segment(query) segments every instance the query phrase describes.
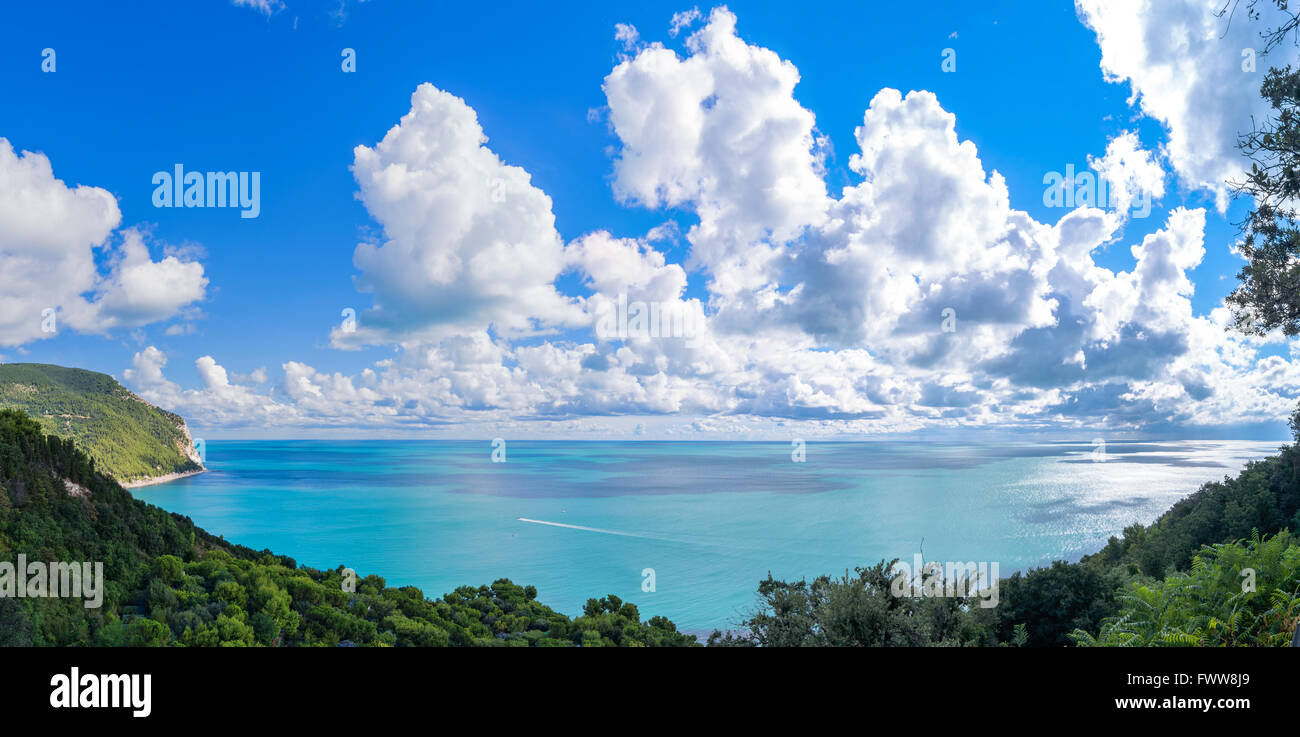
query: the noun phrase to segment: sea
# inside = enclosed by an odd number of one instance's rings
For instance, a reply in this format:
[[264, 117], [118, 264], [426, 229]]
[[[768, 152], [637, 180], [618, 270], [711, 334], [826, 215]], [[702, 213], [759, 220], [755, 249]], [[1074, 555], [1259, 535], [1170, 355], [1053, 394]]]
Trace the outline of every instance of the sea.
[[620, 442], [512, 441], [500, 448], [484, 441], [381, 440], [206, 441], [206, 473], [131, 492], [138, 498], [184, 516], [231, 542], [284, 554], [314, 568], [346, 567], [383, 577], [390, 586], [416, 585], [431, 599], [464, 585], [480, 586], [502, 578], [537, 587], [540, 601], [565, 614], [579, 615], [586, 600], [612, 594], [637, 605], [643, 618], [663, 614], [689, 633], [738, 628], [757, 605], [756, 585], [769, 574], [788, 580], [838, 574], [891, 559], [997, 564], [1000, 575], [1093, 553], [1129, 524], [1150, 522], [1201, 485], [1235, 475], [1249, 461], [1275, 453], [1280, 443], [1245, 441], [1079, 442], [808, 442], [803, 448], [778, 442]]

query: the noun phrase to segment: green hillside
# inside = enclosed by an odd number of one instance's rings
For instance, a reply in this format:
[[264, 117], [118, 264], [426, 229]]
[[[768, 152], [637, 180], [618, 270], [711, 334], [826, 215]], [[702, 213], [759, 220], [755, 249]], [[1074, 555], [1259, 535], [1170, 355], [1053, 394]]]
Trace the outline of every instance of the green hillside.
[[[413, 587], [389, 588], [380, 576], [357, 578], [341, 568], [325, 571], [298, 566], [293, 559], [228, 543], [195, 526], [190, 519], [143, 503], [96, 469], [74, 443], [43, 432], [22, 412], [0, 409], [0, 562], [26, 561], [103, 563], [103, 583], [99, 597], [0, 597], [0, 646], [451, 646], [689, 646], [697, 643], [662, 616], [642, 622], [637, 607], [614, 596], [588, 600], [582, 615], [571, 618], [538, 602], [536, 589], [500, 579], [489, 586], [463, 586], [435, 601]], [[86, 598], [100, 606], [86, 608]]]
[[0, 364], [0, 408], [20, 409], [37, 421], [43, 430], [72, 440], [94, 460], [97, 468], [123, 483], [160, 475], [202, 469], [182, 417], [152, 406], [122, 386], [110, 376], [89, 371], [42, 364]]

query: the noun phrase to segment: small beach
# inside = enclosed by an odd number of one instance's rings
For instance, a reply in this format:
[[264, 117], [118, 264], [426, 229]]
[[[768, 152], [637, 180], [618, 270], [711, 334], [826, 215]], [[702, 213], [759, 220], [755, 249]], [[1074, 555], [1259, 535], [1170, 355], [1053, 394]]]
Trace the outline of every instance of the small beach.
[[197, 470], [182, 472], [176, 472], [148, 478], [122, 483], [122, 486], [127, 489], [132, 489], [158, 485], [198, 475], [206, 472], [209, 469], [201, 469]]

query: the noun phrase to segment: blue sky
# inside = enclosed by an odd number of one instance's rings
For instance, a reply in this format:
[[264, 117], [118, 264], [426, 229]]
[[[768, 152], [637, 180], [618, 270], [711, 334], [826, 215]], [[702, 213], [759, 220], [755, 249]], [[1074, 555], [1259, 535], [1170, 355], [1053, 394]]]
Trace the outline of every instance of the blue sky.
[[[359, 242], [389, 237], [362, 200], [353, 167], [356, 146], [374, 147], [412, 108], [412, 94], [425, 82], [460, 99], [476, 114], [492, 153], [531, 174], [531, 186], [550, 197], [555, 229], [565, 248], [594, 231], [643, 242], [652, 228], [674, 220], [681, 235], [651, 247], [688, 277], [680, 298], [699, 300], [708, 314], [725, 313], [731, 299], [708, 286], [723, 267], [693, 262], [690, 229], [702, 220], [693, 200], [651, 207], [619, 196], [615, 161], [634, 145], [616, 132], [603, 81], [655, 42], [688, 59], [687, 37], [709, 23], [711, 6], [686, 31], [669, 35], [673, 15], [691, 9], [683, 3], [495, 3], [491, 8], [397, 1], [246, 4], [207, 0], [193, 3], [42, 3], [11, 9], [0, 33], [0, 134], [16, 151], [40, 152], [62, 183], [103, 189], [114, 197], [121, 217], [94, 256], [99, 273], [112, 280], [115, 245], [137, 227], [156, 262], [168, 254], [202, 266], [203, 294], [145, 318], [125, 318], [104, 308], [49, 337], [19, 332], [0, 347], [2, 358], [86, 367], [128, 379], [146, 398], [175, 405], [215, 430], [248, 435], [237, 410], [207, 412], [218, 400], [202, 394], [209, 377], [195, 361], [207, 355], [236, 378], [265, 368], [265, 381], [246, 380], [251, 394], [286, 402], [284, 363], [308, 364], [318, 374], [354, 378], [399, 353], [410, 355], [468, 333], [441, 327], [438, 316], [353, 343], [334, 334], [344, 307], [366, 315], [377, 295], [358, 290], [354, 253]], [[849, 166], [864, 113], [881, 89], [928, 91], [955, 120], [956, 139], [973, 143], [985, 173], [1004, 176], [1010, 207], [1047, 227], [1067, 213], [1043, 204], [1045, 172], [1082, 169], [1128, 131], [1165, 173], [1164, 192], [1147, 218], [1128, 219], [1090, 252], [1093, 264], [1116, 274], [1136, 269], [1130, 246], [1166, 227], [1175, 208], [1204, 210], [1203, 257], [1189, 271], [1191, 313], [1207, 317], [1233, 287], [1240, 260], [1229, 252], [1244, 202], [1219, 211], [1214, 194], [1161, 148], [1182, 128], [1204, 130], [1157, 103], [1169, 91], [1143, 88], [1155, 107], [1129, 100], [1141, 78], [1106, 81], [1102, 38], [1115, 20], [1066, 3], [945, 3], [940, 8], [852, 3], [729, 3], [737, 38], [751, 49], [768, 49], [799, 72], [792, 100], [815, 117], [824, 182], [832, 198], [868, 178]], [[1114, 425], [1118, 431], [1199, 432], [1216, 427], [1276, 428], [1294, 395], [1289, 383], [1249, 400], [1242, 414], [1169, 408], [1175, 399], [1147, 385], [1187, 374], [1183, 366], [1104, 379], [1142, 384], [1157, 403], [1067, 419], [1042, 409], [1088, 388], [1065, 377], [1032, 407], [1010, 410], [1015, 389], [977, 371], [968, 363], [916, 378], [916, 399], [933, 386], [987, 400], [964, 404], [967, 414], [849, 408], [834, 388], [819, 399], [774, 410], [769, 402], [716, 404], [700, 399], [591, 401], [581, 387], [559, 402], [545, 393], [554, 376], [525, 379], [543, 398], [503, 400], [507, 389], [416, 408], [414, 382], [437, 381], [437, 368], [413, 368], [366, 402], [401, 409], [375, 425], [384, 428], [460, 426], [471, 434], [526, 418], [611, 419], [569, 430], [618, 433], [638, 428], [770, 433], [770, 421], [870, 421], [886, 415], [883, 425], [819, 425], [819, 432], [915, 432], [926, 426], [1024, 427], [1036, 431]], [[154, 208], [152, 176], [179, 163], [195, 171], [260, 171], [261, 215], [243, 220], [235, 209]], [[281, 433], [301, 434], [317, 427], [370, 432], [374, 415], [359, 404], [309, 409], [297, 404]], [[590, 330], [559, 320], [538, 334], [507, 338], [485, 323], [485, 339], [501, 347], [591, 344]], [[800, 350], [885, 352], [870, 328], [796, 342]], [[550, 281], [564, 299], [591, 298], [590, 276], [577, 267]], [[151, 347], [166, 358], [165, 383], [149, 384], [135, 358]], [[970, 355], [987, 362], [1020, 333], [1012, 330]], [[1287, 356], [1287, 343], [1254, 346], [1255, 359]], [[694, 377], [694, 392], [749, 382]], [[758, 417], [753, 423], [710, 428], [708, 417]], [[915, 367], [920, 349], [912, 345], [889, 362]], [[616, 38], [616, 23], [636, 27], [639, 40], [630, 44]], [[339, 68], [345, 47], [356, 50], [356, 73]], [[1248, 99], [1259, 80], [1242, 74], [1238, 99]], [[895, 400], [870, 399], [871, 407], [917, 404], [895, 393]], [[55, 50], [56, 71], [41, 71], [44, 48]], [[788, 291], [797, 283], [787, 270], [771, 282]], [[955, 50], [956, 72], [943, 71], [944, 49]], [[1232, 368], [1247, 388], [1252, 365]], [[811, 237], [806, 230], [787, 239], [791, 249]], [[499, 365], [514, 369], [519, 358], [508, 354]], [[1208, 77], [1187, 84], [1222, 85]]]

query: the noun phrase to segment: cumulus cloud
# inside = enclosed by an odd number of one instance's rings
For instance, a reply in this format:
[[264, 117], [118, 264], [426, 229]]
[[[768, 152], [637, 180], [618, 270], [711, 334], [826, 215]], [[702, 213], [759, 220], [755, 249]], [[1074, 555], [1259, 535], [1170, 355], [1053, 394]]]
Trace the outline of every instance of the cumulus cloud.
[[15, 151], [9, 141], [0, 137], [0, 191], [7, 193], [0, 201], [0, 274], [0, 345], [14, 346], [53, 336], [63, 329], [102, 334], [119, 327], [134, 327], [168, 319], [204, 298], [207, 284], [202, 265], [179, 253], [154, 261], [150, 255], [146, 232], [133, 228], [115, 232], [122, 217], [115, 198], [104, 189], [82, 185], [69, 186], [55, 176], [49, 159], [41, 153]]
[[499, 334], [515, 336], [541, 332], [581, 320], [581, 312], [572, 300], [558, 293], [553, 282], [565, 265], [563, 242], [555, 229], [550, 197], [531, 184], [531, 176], [522, 168], [505, 164], [489, 147], [474, 111], [461, 99], [425, 83], [413, 93], [411, 109], [375, 147], [357, 146], [353, 171], [360, 188], [358, 196], [372, 216], [383, 226], [384, 240], [358, 244], [354, 256], [360, 290], [374, 294], [374, 306], [359, 317], [356, 331], [336, 330], [331, 339], [340, 346], [438, 338], [472, 332], [489, 323]]
[[208, 282], [201, 264], [193, 261], [183, 261], [175, 255], [167, 255], [159, 261], [153, 261], [145, 244], [144, 236], [137, 228], [124, 231], [122, 244], [114, 254], [112, 270], [99, 287], [98, 298], [93, 304], [100, 318], [99, 323], [105, 329], [121, 325], [141, 325], [167, 319], [181, 311], [185, 306], [203, 300]]
[[1216, 194], [1220, 211], [1226, 207], [1228, 196], [1226, 181], [1242, 179], [1243, 160], [1235, 147], [1236, 136], [1267, 116], [1267, 104], [1259, 95], [1259, 86], [1270, 63], [1281, 67], [1295, 58], [1292, 48], [1284, 44], [1269, 57], [1259, 57], [1261, 29], [1277, 25], [1284, 14], [1269, 1], [1250, 5], [1260, 16], [1259, 20], [1248, 19], [1245, 6], [1238, 6], [1233, 17], [1218, 15], [1226, 4], [1209, 0], [1075, 0], [1081, 19], [1095, 32], [1101, 52], [1101, 69], [1108, 81], [1130, 85], [1130, 103], [1165, 126], [1168, 132], [1167, 153], [1174, 169], [1189, 187], [1208, 189]]
[[798, 103], [791, 94], [800, 77], [795, 67], [768, 49], [749, 45], [735, 35], [735, 16], [725, 9], [714, 9], [706, 26], [687, 38], [687, 58], [655, 42], [618, 66], [604, 79], [610, 122], [621, 144], [614, 166], [614, 193], [624, 202], [649, 207], [691, 207], [701, 220], [689, 230], [693, 258], [711, 273], [715, 293], [737, 296], [760, 290], [770, 282], [772, 261], [827, 204], [813, 114]]
[[1165, 171], [1151, 152], [1143, 149], [1135, 132], [1126, 131], [1110, 140], [1104, 155], [1100, 157], [1089, 157], [1089, 164], [1107, 184], [1109, 198], [1109, 208], [1125, 217], [1132, 211], [1138, 216], [1144, 217], [1150, 213], [1152, 202], [1163, 197], [1165, 193]]
[[828, 219], [809, 233], [804, 248], [793, 255], [783, 281], [794, 285], [785, 301], [789, 312], [806, 331], [830, 345], [864, 347], [890, 339], [935, 334], [943, 309], [952, 308], [970, 327], [1008, 325], [1015, 329], [1051, 322], [1051, 304], [1045, 297], [1044, 247], [1036, 241], [1031, 222], [1011, 212], [1006, 186], [1000, 174], [986, 172], [972, 143], [957, 140], [954, 116], [943, 110], [934, 94], [885, 89], [872, 100], [856, 133], [861, 151], [850, 158], [850, 167], [865, 178], [861, 184], [845, 189], [840, 199], [827, 204]]
[[[1300, 389], [1300, 355], [1268, 355], [1267, 340], [1225, 331], [1226, 310], [1195, 314], [1190, 274], [1204, 258], [1205, 210], [1175, 206], [1158, 229], [1133, 242], [1123, 235], [1130, 206], [1165, 196], [1165, 160], [1187, 181], [1213, 186], [1222, 162], [1173, 145], [1173, 134], [1218, 141], [1202, 111], [1161, 107], [1169, 92], [1143, 76], [1134, 89], [1170, 125], [1171, 143], [1161, 154], [1145, 150], [1133, 132], [1119, 133], [1089, 165], [1110, 185], [1113, 210], [1082, 206], [1046, 223], [1012, 208], [1006, 181], [957, 130], [955, 117], [931, 91], [879, 90], [864, 111], [848, 166], [856, 180], [832, 194], [826, 183], [823, 135], [795, 95], [800, 73], [790, 61], [740, 38], [735, 15], [721, 7], [708, 14], [675, 17], [670, 35], [705, 20], [685, 41], [685, 55], [639, 38], [604, 80], [614, 146], [612, 194], [624, 204], [696, 219], [683, 233], [673, 219], [641, 236], [592, 231], [565, 243], [555, 229], [551, 202], [524, 170], [499, 160], [466, 102], [427, 84], [415, 91], [410, 112], [374, 147], [357, 147], [353, 169], [364, 205], [383, 229], [384, 239], [356, 247], [357, 286], [375, 298], [354, 332], [334, 331], [335, 346], [397, 343], [396, 354], [355, 375], [322, 372], [300, 361], [281, 364], [282, 378], [239, 378], [205, 355], [197, 361], [203, 387], [182, 392], [161, 375], [165, 358], [153, 347], [138, 354], [128, 374], [145, 396], [175, 402], [201, 421], [311, 427], [459, 428], [462, 433], [521, 431], [524, 424], [550, 432], [644, 435], [798, 431], [802, 436], [913, 431], [938, 427], [1106, 427], [1114, 430], [1273, 421], [1285, 416]], [[601, 316], [633, 300], [689, 313], [702, 328], [691, 336], [610, 335], [599, 330]], [[1081, 9], [1102, 38], [1104, 64], [1127, 75], [1146, 73], [1106, 52], [1117, 7], [1083, 2]], [[1093, 255], [1113, 244], [1128, 245], [1133, 265], [1118, 271], [1099, 265]], [[1152, 32], [1127, 41], [1151, 45], [1141, 59], [1174, 59]], [[679, 263], [660, 250], [681, 241], [690, 253]], [[556, 285], [569, 275], [582, 287], [570, 295]]]
[[123, 380], [146, 400], [158, 406], [182, 412], [200, 427], [245, 428], [306, 427], [329, 421], [313, 417], [311, 406], [294, 403], [285, 388], [294, 383], [294, 363], [284, 364], [286, 378], [282, 386], [261, 393], [254, 387], [232, 380], [231, 374], [211, 356], [200, 356], [194, 364], [202, 383], [201, 388], [183, 389], [163, 375], [168, 358], [160, 349], [151, 345], [133, 356], [130, 367], [123, 372]]
[[149, 346], [143, 351], [136, 353], [132, 360], [132, 367], [124, 370], [124, 379], [142, 392], [161, 400], [162, 404], [173, 405], [181, 387], [163, 377], [163, 369], [167, 362], [165, 354], [154, 346]]

